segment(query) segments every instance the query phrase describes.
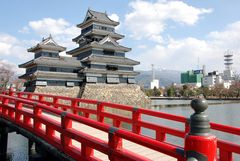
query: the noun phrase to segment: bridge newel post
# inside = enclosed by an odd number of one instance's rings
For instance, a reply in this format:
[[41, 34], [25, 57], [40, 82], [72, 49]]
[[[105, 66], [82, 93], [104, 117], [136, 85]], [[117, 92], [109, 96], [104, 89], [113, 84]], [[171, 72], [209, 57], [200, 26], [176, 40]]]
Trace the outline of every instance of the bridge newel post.
[[0, 160], [4, 160], [6, 159], [7, 151], [8, 135], [7, 127], [1, 124], [0, 127]]
[[141, 119], [141, 116], [139, 112], [139, 108], [137, 107], [133, 107], [132, 114], [132, 121], [133, 119], [132, 126], [132, 132], [137, 134], [141, 134], [141, 128], [142, 127], [138, 126], [138, 121], [142, 120]]
[[209, 120], [208, 115], [204, 112], [208, 107], [207, 101], [204, 99], [198, 98], [200, 99], [195, 99], [191, 101], [191, 106], [195, 113], [191, 115], [190, 120], [190, 129], [189, 133], [186, 134], [185, 139], [185, 148], [184, 146], [186, 159], [188, 161], [216, 161], [217, 159], [217, 139], [215, 135], [210, 134], [210, 124]]
[[[65, 110], [63, 113], [62, 111], [61, 118], [61, 126], [63, 130], [67, 130], [68, 128], [72, 128], [72, 120], [69, 118], [67, 118], [67, 114], [68, 114]], [[64, 149], [69, 146], [72, 145], [72, 139], [68, 137], [63, 133], [65, 132], [62, 132], [61, 135], [61, 142]]]
[[116, 156], [115, 158], [114, 152], [120, 149], [122, 149], [123, 144], [122, 140], [123, 139], [116, 135], [116, 134], [119, 129], [115, 127], [110, 127], [108, 133], [108, 142], [109, 150], [108, 157], [110, 161], [120, 161], [120, 158], [119, 160]]

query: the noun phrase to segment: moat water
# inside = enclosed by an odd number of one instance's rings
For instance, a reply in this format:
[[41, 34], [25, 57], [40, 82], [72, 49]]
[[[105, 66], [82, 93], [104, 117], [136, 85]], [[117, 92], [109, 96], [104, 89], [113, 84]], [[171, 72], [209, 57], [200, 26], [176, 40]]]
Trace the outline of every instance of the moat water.
[[[240, 119], [239, 115], [240, 113], [240, 102], [232, 101], [208, 101], [209, 107], [207, 111], [206, 111], [209, 116], [211, 121], [214, 122], [234, 126], [239, 127]], [[177, 115], [180, 115], [188, 117], [193, 113], [193, 111], [190, 106], [190, 100], [153, 100], [151, 110], [160, 111]], [[8, 147], [7, 161], [28, 161], [28, 143], [26, 138], [22, 136], [15, 133], [9, 134]], [[158, 119], [151, 117], [143, 116], [142, 118], [145, 120], [167, 126], [170, 126], [177, 129], [184, 129], [183, 124], [172, 122], [174, 121], [167, 121], [162, 119]], [[240, 137], [233, 135], [229, 135], [220, 132], [212, 131], [217, 137], [228, 140], [232, 142], [240, 143]], [[171, 142], [178, 145], [183, 145], [183, 139], [175, 137], [169, 136], [167, 134], [167, 141]], [[149, 130], [143, 129], [143, 134], [154, 137], [154, 132]], [[233, 156], [239, 159], [239, 156]]]

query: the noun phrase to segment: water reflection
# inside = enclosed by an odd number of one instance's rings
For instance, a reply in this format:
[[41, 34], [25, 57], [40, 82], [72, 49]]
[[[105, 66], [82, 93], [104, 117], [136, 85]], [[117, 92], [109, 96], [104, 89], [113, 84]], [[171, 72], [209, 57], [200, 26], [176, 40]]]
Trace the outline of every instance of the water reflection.
[[[208, 101], [209, 106], [206, 112], [209, 116], [211, 122], [215, 122], [218, 123], [232, 126], [239, 127], [240, 117], [239, 118], [240, 108], [240, 102], [238, 101], [221, 101], [216, 100], [212, 101]], [[193, 111], [190, 106], [190, 101], [184, 100], [155, 100], [154, 102], [153, 100], [153, 105], [150, 109], [154, 110], [183, 116], [188, 117], [193, 113]], [[166, 120], [165, 119], [161, 119], [154, 117], [143, 115], [143, 119], [147, 121], [155, 123], [160, 125], [169, 126], [176, 129], [184, 130], [184, 124]], [[234, 142], [239, 143], [240, 141], [240, 137], [238, 136], [225, 133], [213, 130], [211, 132], [219, 138], [222, 139], [227, 140], [234, 143]], [[173, 143], [173, 144], [183, 146], [184, 143], [182, 138], [175, 137], [170, 135], [167, 135], [167, 141]], [[148, 130], [143, 129], [143, 133], [146, 135], [151, 135], [151, 137], [155, 137], [155, 133], [152, 132]], [[236, 160], [240, 160], [239, 154], [238, 156], [234, 156]]]
[[22, 135], [18, 135], [15, 133], [9, 133], [8, 136], [8, 143], [7, 156], [6, 161], [27, 161], [28, 159], [28, 140], [24, 137]]

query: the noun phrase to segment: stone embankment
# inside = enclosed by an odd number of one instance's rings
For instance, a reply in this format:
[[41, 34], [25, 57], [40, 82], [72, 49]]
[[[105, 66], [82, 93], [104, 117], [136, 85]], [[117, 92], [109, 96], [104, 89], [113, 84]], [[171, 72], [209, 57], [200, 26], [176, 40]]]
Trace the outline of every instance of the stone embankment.
[[34, 91], [35, 93], [39, 93], [50, 94], [57, 95], [61, 96], [74, 97], [74, 98], [79, 97], [80, 89], [80, 87], [73, 87], [57, 86], [45, 86], [47, 87], [41, 86], [37, 86]]
[[150, 105], [150, 100], [144, 93], [140, 88], [140, 86], [132, 84], [131, 85], [127, 84], [86, 84], [83, 88], [79, 87], [73, 87], [55, 86], [51, 86], [43, 87], [39, 86], [35, 88], [34, 92], [39, 93], [58, 95], [70, 97], [75, 97], [73, 98], [79, 97], [87, 99], [99, 100], [100, 101], [111, 102], [115, 103], [128, 105], [140, 107], [146, 107]]
[[140, 86], [132, 84], [131, 85], [127, 84], [86, 84], [85, 87], [84, 91], [82, 95], [82, 98], [91, 99], [102, 101], [128, 105], [132, 106], [145, 107], [149, 106], [150, 104], [150, 100], [140, 88]]

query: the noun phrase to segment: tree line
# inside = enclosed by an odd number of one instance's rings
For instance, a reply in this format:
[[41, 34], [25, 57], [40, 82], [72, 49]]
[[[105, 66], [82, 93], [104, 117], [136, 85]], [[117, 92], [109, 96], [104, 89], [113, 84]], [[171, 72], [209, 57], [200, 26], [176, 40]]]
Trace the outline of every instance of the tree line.
[[230, 86], [229, 88], [224, 88], [224, 85], [222, 84], [218, 84], [212, 87], [202, 87], [196, 88], [189, 85], [184, 85], [180, 87], [173, 85], [169, 86], [164, 89], [160, 88], [160, 89], [155, 88], [153, 89], [148, 89], [144, 90], [147, 96], [158, 96], [177, 97], [195, 97], [201, 95], [202, 95], [206, 98], [239, 98], [240, 96], [240, 80], [234, 80]]

